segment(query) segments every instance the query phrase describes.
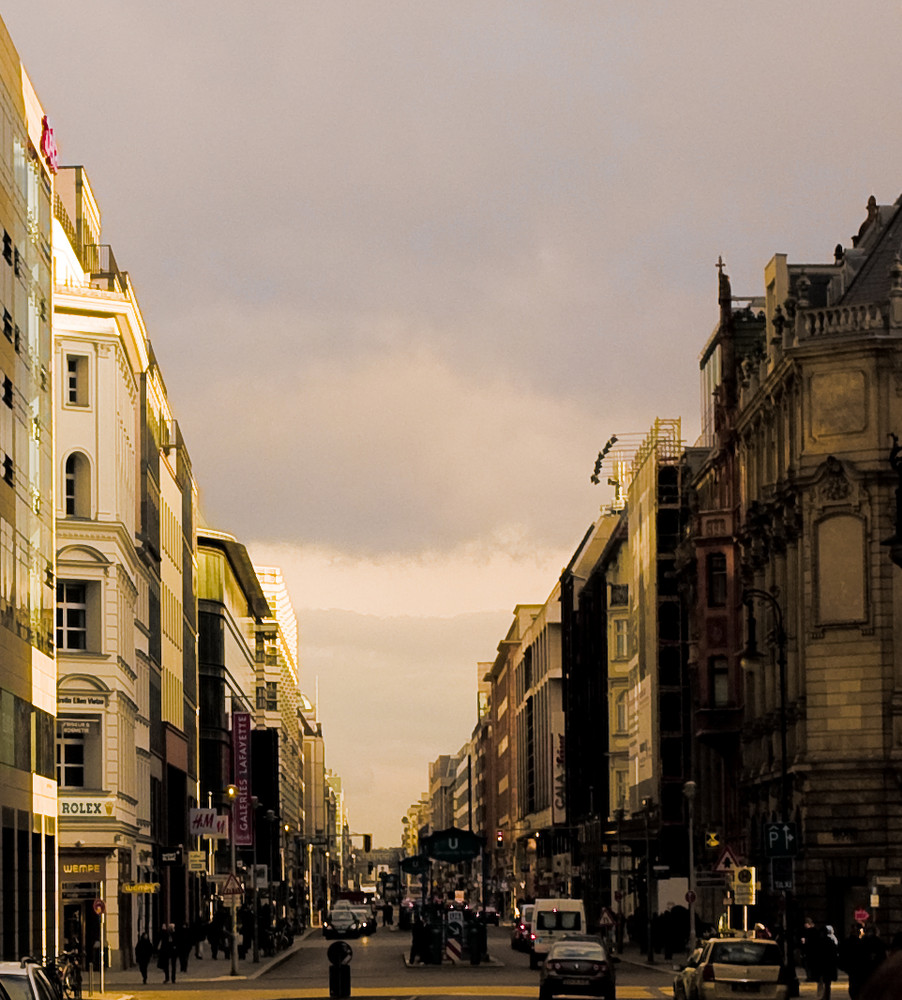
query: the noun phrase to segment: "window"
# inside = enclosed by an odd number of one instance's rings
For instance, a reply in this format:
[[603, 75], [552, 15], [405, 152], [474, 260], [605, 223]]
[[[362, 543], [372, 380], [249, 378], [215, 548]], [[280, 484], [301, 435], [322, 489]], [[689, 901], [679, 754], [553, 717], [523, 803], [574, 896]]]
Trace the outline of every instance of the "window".
[[102, 774], [101, 759], [102, 755], [101, 726], [99, 719], [85, 717], [81, 718], [61, 716], [57, 721], [56, 756], [56, 777], [60, 788], [102, 788]]
[[88, 360], [87, 356], [67, 355], [66, 360], [66, 401], [70, 406], [88, 406]]
[[75, 452], [68, 457], [65, 466], [65, 514], [69, 517], [89, 518], [91, 514], [90, 505], [90, 467], [87, 457], [81, 453]]
[[729, 674], [727, 657], [722, 656], [710, 658], [710, 703], [712, 707], [717, 708], [728, 706], [731, 702], [729, 684]]
[[87, 597], [85, 585], [80, 583], [59, 583], [57, 587], [57, 647], [61, 650], [87, 650]]
[[615, 705], [615, 725], [618, 733], [626, 733], [628, 730], [628, 692], [624, 691], [617, 697]]
[[614, 620], [614, 657], [617, 659], [626, 659], [629, 654], [629, 620], [626, 618], [619, 618]]
[[718, 552], [707, 555], [707, 602], [709, 607], [724, 607], [727, 602], [727, 562], [725, 553]]

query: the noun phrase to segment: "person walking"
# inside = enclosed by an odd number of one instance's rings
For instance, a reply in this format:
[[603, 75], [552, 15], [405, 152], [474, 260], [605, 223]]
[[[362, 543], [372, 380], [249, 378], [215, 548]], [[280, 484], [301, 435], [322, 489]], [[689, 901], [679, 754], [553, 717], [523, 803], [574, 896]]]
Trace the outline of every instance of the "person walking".
[[848, 991], [851, 1000], [858, 1000], [865, 984], [879, 966], [885, 961], [887, 954], [886, 946], [879, 937], [875, 924], [869, 923], [863, 931], [860, 924], [855, 924], [840, 948], [839, 965], [847, 972], [849, 979]]
[[147, 932], [145, 930], [140, 936], [135, 948], [135, 955], [138, 966], [142, 976], [143, 983], [146, 984], [149, 964], [154, 952], [154, 948]]
[[188, 969], [188, 964], [193, 945], [192, 932], [187, 924], [182, 924], [180, 928], [175, 932], [174, 943], [179, 963], [180, 970], [182, 974], [186, 974]]
[[176, 966], [178, 958], [174, 938], [174, 924], [164, 924], [161, 933], [157, 949], [157, 967], [164, 972], [164, 983], [176, 982]]
[[819, 926], [808, 932], [806, 943], [806, 954], [807, 966], [810, 971], [812, 980], [818, 984], [817, 993], [818, 1000], [831, 1000], [832, 985], [838, 978], [838, 949], [829, 928], [825, 926]]

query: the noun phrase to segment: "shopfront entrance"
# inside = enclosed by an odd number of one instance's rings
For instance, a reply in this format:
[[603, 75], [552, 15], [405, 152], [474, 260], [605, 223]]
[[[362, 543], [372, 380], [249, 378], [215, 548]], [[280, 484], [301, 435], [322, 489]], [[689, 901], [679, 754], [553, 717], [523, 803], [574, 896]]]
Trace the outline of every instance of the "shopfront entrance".
[[60, 875], [61, 949], [78, 948], [86, 969], [91, 962], [99, 972], [101, 945], [101, 919], [94, 906], [95, 900], [106, 898], [105, 879], [106, 858], [102, 856], [69, 855], [60, 858]]

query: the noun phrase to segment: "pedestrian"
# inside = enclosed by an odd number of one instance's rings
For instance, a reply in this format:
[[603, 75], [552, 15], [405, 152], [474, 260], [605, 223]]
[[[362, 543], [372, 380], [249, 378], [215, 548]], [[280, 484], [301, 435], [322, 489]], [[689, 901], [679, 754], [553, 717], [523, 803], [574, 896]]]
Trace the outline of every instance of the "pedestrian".
[[384, 909], [384, 917], [387, 922], [388, 926], [393, 926], [393, 914], [394, 916], [393, 906], [391, 902], [387, 902]]
[[154, 948], [147, 932], [143, 931], [135, 947], [135, 955], [138, 966], [142, 976], [143, 984], [147, 983], [148, 966], [154, 953]]
[[806, 962], [812, 978], [818, 985], [817, 1000], [831, 1000], [832, 983], [836, 981], [838, 974], [838, 950], [830, 926], [821, 926], [809, 931], [806, 940]]
[[211, 948], [212, 958], [217, 960], [219, 951], [224, 949], [223, 940], [223, 934], [225, 922], [225, 913], [224, 908], [220, 905], [217, 909], [208, 926], [208, 938]]
[[869, 923], [863, 931], [860, 924], [855, 924], [840, 948], [839, 965], [847, 972], [849, 979], [848, 991], [851, 1000], [858, 1000], [865, 984], [878, 967], [885, 961], [887, 953], [885, 944], [880, 940], [875, 924]]
[[191, 931], [187, 924], [182, 924], [180, 928], [176, 933], [174, 942], [181, 973], [186, 975], [188, 968], [188, 963], [193, 944]]
[[412, 926], [411, 941], [411, 945], [408, 965], [425, 964], [426, 957], [425, 940], [425, 926], [418, 913]]
[[814, 971], [811, 964], [810, 957], [810, 953], [814, 945], [817, 934], [817, 929], [814, 920], [809, 916], [805, 916], [803, 927], [799, 941], [799, 945], [805, 970], [805, 975], [806, 981], [811, 982], [815, 981]]
[[176, 966], [178, 958], [175, 945], [173, 924], [163, 924], [157, 948], [157, 967], [164, 972], [164, 983], [176, 982]]

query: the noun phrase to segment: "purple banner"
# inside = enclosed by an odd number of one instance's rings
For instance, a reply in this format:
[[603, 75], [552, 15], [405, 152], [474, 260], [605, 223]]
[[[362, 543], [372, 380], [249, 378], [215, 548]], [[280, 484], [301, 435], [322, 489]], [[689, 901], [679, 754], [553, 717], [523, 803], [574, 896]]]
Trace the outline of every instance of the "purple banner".
[[232, 732], [234, 783], [238, 789], [237, 799], [232, 807], [234, 843], [238, 846], [253, 846], [253, 834], [250, 787], [251, 749], [250, 743], [251, 715], [246, 712], [232, 712]]

